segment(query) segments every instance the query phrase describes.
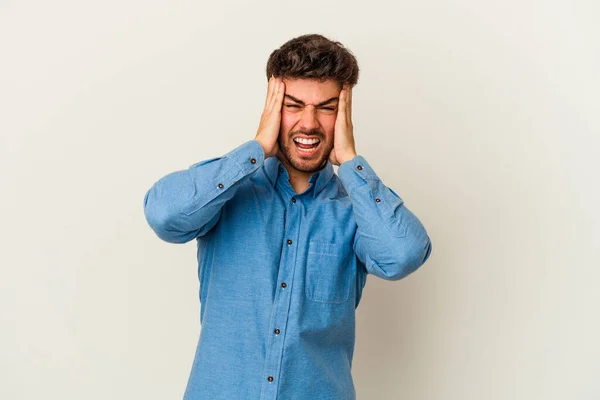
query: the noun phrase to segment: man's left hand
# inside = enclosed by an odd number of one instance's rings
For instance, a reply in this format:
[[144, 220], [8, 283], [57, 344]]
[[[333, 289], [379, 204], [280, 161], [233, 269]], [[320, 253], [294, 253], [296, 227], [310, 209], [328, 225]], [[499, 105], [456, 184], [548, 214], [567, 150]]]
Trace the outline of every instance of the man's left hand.
[[344, 162], [353, 159], [357, 154], [355, 148], [353, 132], [353, 127], [351, 118], [352, 98], [352, 87], [349, 85], [344, 85], [343, 89], [339, 92], [338, 111], [334, 129], [334, 147], [330, 154], [329, 161], [333, 164], [339, 166]]

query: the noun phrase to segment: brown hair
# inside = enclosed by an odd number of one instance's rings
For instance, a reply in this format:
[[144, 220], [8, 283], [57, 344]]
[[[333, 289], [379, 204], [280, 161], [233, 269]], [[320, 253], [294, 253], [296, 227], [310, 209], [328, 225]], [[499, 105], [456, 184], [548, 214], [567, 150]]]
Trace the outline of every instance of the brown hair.
[[353, 86], [358, 82], [359, 68], [356, 59], [353, 54], [340, 43], [329, 39], [319, 34], [307, 34], [292, 39], [285, 43], [278, 49], [274, 50], [269, 57], [266, 68], [267, 80], [273, 75], [277, 77], [290, 78], [316, 79], [322, 81], [333, 79], [342, 85], [347, 84]]

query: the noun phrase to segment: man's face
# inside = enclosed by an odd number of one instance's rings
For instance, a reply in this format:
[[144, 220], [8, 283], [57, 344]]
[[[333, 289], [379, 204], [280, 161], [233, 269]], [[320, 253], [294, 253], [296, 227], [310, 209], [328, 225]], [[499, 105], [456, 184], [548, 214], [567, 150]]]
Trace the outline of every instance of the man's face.
[[[334, 146], [334, 129], [338, 107], [338, 98], [341, 88], [337, 81], [329, 80], [323, 82], [307, 79], [284, 79], [285, 87], [285, 93], [283, 101], [280, 132], [278, 137], [278, 141], [281, 153], [292, 167], [299, 171], [308, 172], [314, 172], [323, 168], [326, 164], [330, 153]], [[295, 142], [301, 138], [318, 139], [318, 143], [312, 144], [304, 144]]]

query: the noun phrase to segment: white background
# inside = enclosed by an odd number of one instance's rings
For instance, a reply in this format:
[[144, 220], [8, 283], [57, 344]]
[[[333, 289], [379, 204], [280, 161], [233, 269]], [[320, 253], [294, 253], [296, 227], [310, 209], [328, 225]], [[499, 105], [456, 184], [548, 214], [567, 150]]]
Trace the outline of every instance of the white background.
[[218, 2], [115, 0], [94, 2], [58, 1], [0, 1], [0, 399], [178, 399], [183, 395], [200, 329], [195, 241], [180, 246], [163, 242], [152, 233], [143, 216], [143, 195], [156, 180], [170, 172], [225, 153], [255, 136], [266, 91], [265, 65], [270, 52], [294, 36], [317, 32], [344, 43], [357, 57], [362, 71], [353, 96], [356, 149], [424, 224], [433, 242], [432, 256], [422, 268], [402, 281], [388, 282], [370, 276], [357, 315], [357, 338], [353, 374], [359, 399], [463, 400], [600, 399], [600, 212], [599, 170], [600, 8], [596, 0], [482, 1], [453, 0], [340, 2]]

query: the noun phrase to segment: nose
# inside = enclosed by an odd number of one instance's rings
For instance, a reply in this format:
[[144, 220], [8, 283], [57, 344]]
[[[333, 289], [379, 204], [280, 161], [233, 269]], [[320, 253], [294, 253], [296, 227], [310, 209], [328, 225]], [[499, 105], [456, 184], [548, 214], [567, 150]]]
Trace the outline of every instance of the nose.
[[319, 125], [316, 115], [316, 111], [315, 107], [306, 105], [303, 110], [300, 121], [300, 129], [305, 130], [317, 129]]

